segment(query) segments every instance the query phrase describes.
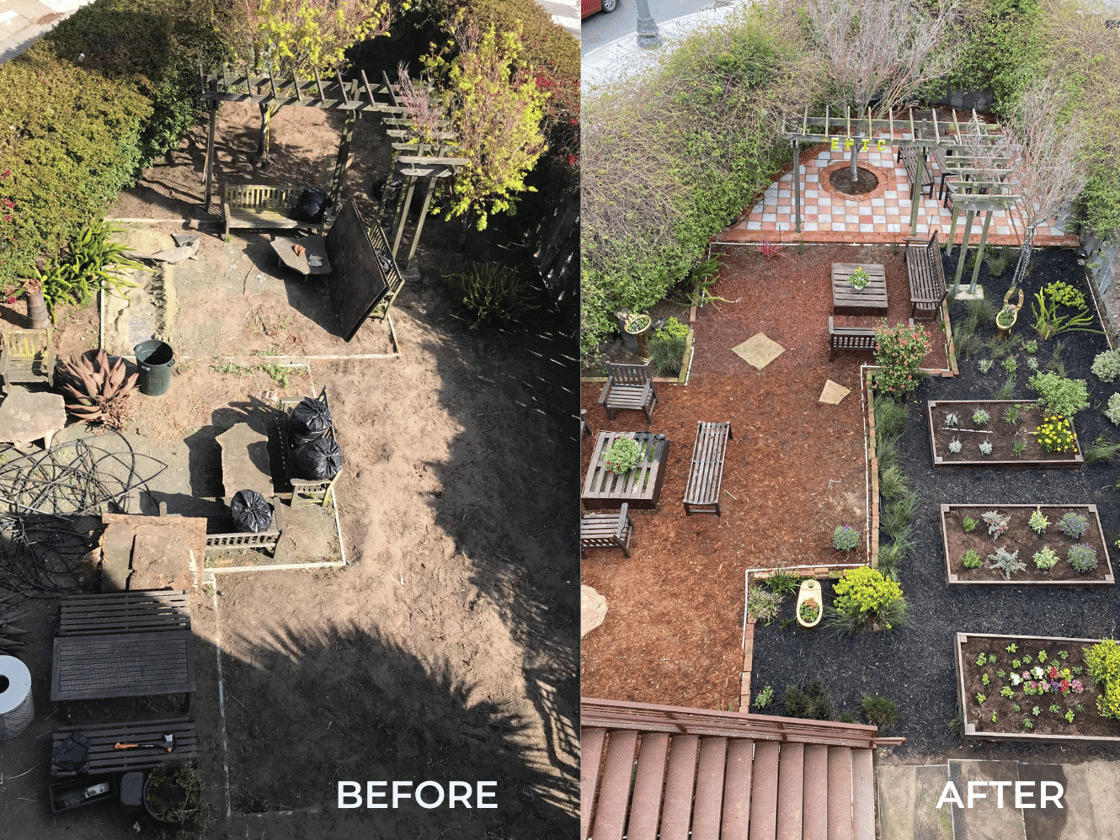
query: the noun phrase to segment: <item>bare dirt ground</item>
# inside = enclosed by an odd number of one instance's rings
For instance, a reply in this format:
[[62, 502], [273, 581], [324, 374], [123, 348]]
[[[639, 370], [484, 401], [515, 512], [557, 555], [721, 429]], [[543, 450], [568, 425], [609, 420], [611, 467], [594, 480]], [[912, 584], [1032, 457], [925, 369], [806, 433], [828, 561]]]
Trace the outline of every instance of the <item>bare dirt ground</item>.
[[[205, 837], [332, 838], [532, 838], [572, 834], [577, 803], [575, 514], [566, 500], [575, 481], [575, 367], [562, 338], [469, 334], [452, 314], [437, 278], [465, 261], [447, 246], [455, 234], [430, 219], [416, 261], [422, 280], [407, 284], [393, 312], [400, 357], [385, 359], [321, 359], [391, 350], [386, 323], [368, 322], [350, 346], [318, 312], [322, 291], [280, 275], [260, 238], [236, 236], [231, 244], [204, 230], [199, 260], [177, 268], [176, 280], [203, 291], [178, 298], [179, 315], [167, 328], [178, 359], [167, 395], [142, 399], [130, 429], [155, 441], [187, 441], [192, 494], [216, 495], [220, 475], [214, 438], [252, 400], [327, 387], [345, 466], [336, 490], [346, 569], [225, 574], [192, 599], [198, 689], [192, 703], [211, 818]], [[37, 607], [29, 656], [39, 713], [33, 727], [0, 749], [0, 837], [155, 837], [149, 825], [138, 834], [107, 805], [51, 817], [46, 805], [50, 730], [59, 718], [48, 699], [52, 610]], [[333, 117], [314, 109], [286, 108], [274, 121], [273, 164], [267, 174], [253, 173], [248, 162], [255, 144], [256, 108], [224, 104], [219, 121], [219, 179], [282, 183], [318, 182], [333, 163], [337, 137]], [[119, 200], [113, 218], [177, 220], [151, 229], [169, 233], [201, 215], [202, 129]], [[338, 809], [336, 787], [339, 780], [497, 781], [497, 809]], [[372, 126], [360, 121], [346, 189], [373, 219], [370, 184], [389, 159]], [[60, 357], [74, 355], [98, 343], [96, 312], [60, 312], [56, 334]], [[136, 709], [107, 703], [77, 704], [74, 719], [107, 720]], [[287, 381], [254, 354], [308, 363]], [[6, 327], [23, 326], [22, 302], [0, 309]], [[150, 717], [157, 701], [138, 707]]]
[[[802, 255], [789, 248], [782, 257], [768, 260], [745, 247], [728, 255], [712, 293], [731, 302], [699, 309], [691, 380], [687, 386], [660, 384], [651, 428], [671, 440], [666, 478], [657, 509], [632, 511], [635, 529], [630, 560], [616, 550], [588, 551], [582, 567], [582, 581], [606, 597], [608, 609], [603, 625], [585, 636], [580, 650], [583, 696], [714, 709], [737, 709], [743, 656], [744, 569], [845, 562], [831, 547], [831, 532], [837, 524], [851, 524], [863, 532], [862, 549], [867, 545], [864, 427], [859, 385], [860, 365], [873, 361], [870, 354], [844, 353], [829, 361], [826, 321], [832, 310], [830, 279], [832, 262], [883, 263], [886, 269], [890, 323], [906, 322], [910, 308], [904, 255], [887, 246], [863, 247], [806, 246]], [[685, 514], [682, 503], [698, 421], [730, 421], [732, 429], [723, 476], [722, 515]], [[612, 423], [597, 402], [601, 384], [584, 384], [581, 403], [594, 430], [645, 430], [645, 418], [637, 412], [618, 412]], [[756, 370], [730, 351], [761, 330], [786, 351], [762, 370]], [[934, 348], [923, 367], [945, 367], [944, 334], [936, 322], [930, 327]], [[852, 391], [838, 406], [817, 402], [827, 378]], [[871, 326], [876, 318], [843, 315], [836, 323]], [[586, 470], [595, 440], [583, 439], [581, 465]]]

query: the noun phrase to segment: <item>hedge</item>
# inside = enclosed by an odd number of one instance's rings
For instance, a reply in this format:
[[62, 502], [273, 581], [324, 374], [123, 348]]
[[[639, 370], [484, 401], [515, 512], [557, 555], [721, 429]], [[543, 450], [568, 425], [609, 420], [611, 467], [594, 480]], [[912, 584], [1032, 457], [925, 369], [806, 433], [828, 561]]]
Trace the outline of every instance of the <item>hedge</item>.
[[198, 5], [187, 0], [98, 0], [61, 23], [18, 58], [0, 66], [0, 128], [0, 174], [8, 173], [2, 182], [3, 195], [14, 205], [0, 219], [0, 288], [10, 295], [36, 264], [56, 256], [69, 238], [105, 212], [121, 191], [131, 185], [141, 167], [176, 144], [195, 119], [199, 106], [194, 78], [200, 58], [221, 56], [221, 48]]

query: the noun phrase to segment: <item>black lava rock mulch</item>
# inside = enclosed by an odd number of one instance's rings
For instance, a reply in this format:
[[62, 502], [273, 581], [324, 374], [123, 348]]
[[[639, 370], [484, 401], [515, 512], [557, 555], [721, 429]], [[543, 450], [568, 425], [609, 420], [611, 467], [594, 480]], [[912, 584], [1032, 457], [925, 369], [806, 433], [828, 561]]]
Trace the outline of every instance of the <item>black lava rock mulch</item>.
[[[763, 713], [786, 714], [783, 699], [786, 686], [821, 679], [832, 701], [835, 715], [851, 712], [857, 722], [865, 722], [859, 703], [862, 695], [884, 696], [899, 704], [898, 722], [880, 734], [905, 737], [908, 741], [894, 753], [905, 760], [945, 754], [1067, 760], [1115, 754], [1115, 748], [991, 743], [965, 746], [949, 723], [958, 713], [952, 644], [956, 632], [1095, 638], [1116, 637], [1120, 620], [1120, 586], [1092, 589], [1056, 589], [1016, 587], [948, 587], [938, 514], [939, 504], [1073, 503], [1097, 505], [1114, 566], [1120, 558], [1114, 543], [1120, 535], [1120, 491], [1115, 489], [1120, 463], [1103, 462], [1076, 470], [1005, 470], [932, 466], [925, 407], [927, 399], [989, 399], [1008, 376], [998, 362], [984, 375], [976, 363], [991, 354], [983, 349], [968, 359], [959, 359], [960, 377], [926, 380], [905, 405], [910, 421], [900, 441], [904, 469], [918, 500], [914, 523], [915, 549], [898, 574], [915, 623], [911, 628], [857, 635], [831, 635], [826, 629], [804, 632], [792, 621], [795, 596], [785, 596], [782, 615], [769, 626], [756, 627], [751, 697], [768, 685], [774, 688], [774, 703]], [[1037, 339], [1040, 368], [1046, 371], [1059, 344], [1066, 375], [1088, 382], [1091, 407], [1073, 419], [1083, 449], [1100, 436], [1120, 442], [1120, 431], [1101, 414], [1108, 399], [1120, 386], [1102, 383], [1089, 372], [1096, 354], [1108, 348], [1104, 335], [1072, 331], [1042, 342], [1033, 328], [1031, 305], [1034, 293], [1053, 280], [1064, 280], [1089, 295], [1083, 270], [1069, 250], [1048, 249], [1036, 253], [1024, 286], [1027, 301], [1012, 334], [1023, 341]], [[988, 278], [986, 265], [980, 275], [989, 298], [1001, 303], [1014, 269], [1013, 260], [1001, 278]], [[1014, 399], [1035, 399], [1038, 394], [1028, 386], [1027, 354], [1020, 345]], [[955, 326], [963, 322], [967, 307], [958, 301], [951, 313]], [[956, 265], [956, 253], [944, 263], [951, 284]], [[825, 604], [833, 603], [833, 585], [824, 582]], [[984, 339], [995, 338], [994, 325], [976, 331]]]

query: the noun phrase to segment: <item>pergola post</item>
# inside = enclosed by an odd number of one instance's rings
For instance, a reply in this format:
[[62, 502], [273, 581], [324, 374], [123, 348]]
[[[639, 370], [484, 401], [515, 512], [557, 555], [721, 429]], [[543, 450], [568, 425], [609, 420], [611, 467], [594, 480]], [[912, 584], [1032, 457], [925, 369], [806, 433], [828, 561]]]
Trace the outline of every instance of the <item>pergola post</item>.
[[406, 267], [411, 264], [417, 249], [424, 223], [435, 186], [436, 180], [435, 176], [430, 176], [427, 181], [419, 217], [416, 229], [411, 241], [408, 256], [406, 262]]
[[796, 140], [792, 143], [793, 153], [793, 168], [792, 172], [793, 182], [795, 231], [801, 234], [801, 203], [800, 199], [799, 158], [799, 146]]
[[959, 211], [955, 203], [952, 204], [952, 215], [949, 233], [945, 246], [945, 254], [948, 255], [951, 251], [954, 244], [955, 234], [959, 215]]
[[348, 110], [345, 115], [336, 160], [330, 194], [332, 205], [338, 206], [350, 156], [350, 148], [357, 116], [357, 110]]
[[209, 120], [204, 171], [205, 189], [205, 195], [204, 210], [209, 213], [213, 192], [213, 175], [215, 152], [214, 148], [216, 127], [216, 116], [218, 105], [218, 101], [210, 101], [209, 106]]
[[986, 211], [979, 244], [978, 251], [976, 257], [970, 287], [970, 294], [975, 294], [979, 275], [981, 262], [985, 249], [986, 239], [993, 214], [993, 210], [989, 207]]
[[960, 254], [954, 280], [954, 290], [958, 290], [963, 273], [965, 258], [968, 251], [970, 234], [975, 214], [975, 210], [969, 209], [966, 214], [966, 219]]
[[396, 229], [390, 255], [395, 259], [397, 254], [400, 242], [402, 238], [415, 188], [416, 177], [410, 175], [408, 178], [408, 187], [404, 194], [404, 199], [400, 206], [398, 220], [396, 224]]
[[917, 235], [917, 228], [918, 210], [921, 192], [921, 185], [924, 174], [926, 152], [925, 147], [918, 147], [922, 152], [917, 158], [916, 176], [912, 186], [911, 197], [912, 205], [910, 223], [912, 237]]

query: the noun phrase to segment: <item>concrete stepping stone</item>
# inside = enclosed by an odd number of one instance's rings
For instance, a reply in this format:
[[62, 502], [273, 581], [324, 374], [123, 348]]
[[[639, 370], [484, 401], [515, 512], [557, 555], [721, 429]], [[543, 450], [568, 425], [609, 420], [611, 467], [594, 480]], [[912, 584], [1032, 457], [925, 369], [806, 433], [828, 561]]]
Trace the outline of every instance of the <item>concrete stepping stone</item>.
[[[1023, 813], [1014, 807], [1014, 785], [1003, 789], [1003, 807], [999, 807], [996, 788], [985, 786], [982, 790], [985, 795], [983, 799], [978, 798], [971, 802], [971, 807], [953, 807], [953, 840], [1002, 840], [1024, 836]], [[971, 781], [1009, 781], [1013, 783], [1019, 780], [1019, 764], [1013, 761], [949, 760], [949, 775], [966, 806], [969, 805], [967, 784]]]
[[605, 597], [599, 594], [594, 588], [581, 584], [581, 638], [603, 623], [607, 610], [607, 605]]
[[784, 352], [785, 348], [770, 339], [764, 333], [759, 332], [743, 343], [733, 348], [733, 352], [755, 368], [760, 370], [764, 368]]
[[830, 380], [826, 380], [825, 386], [819, 399], [820, 403], [832, 405], [839, 405], [845, 397], [850, 394], [850, 390]]

